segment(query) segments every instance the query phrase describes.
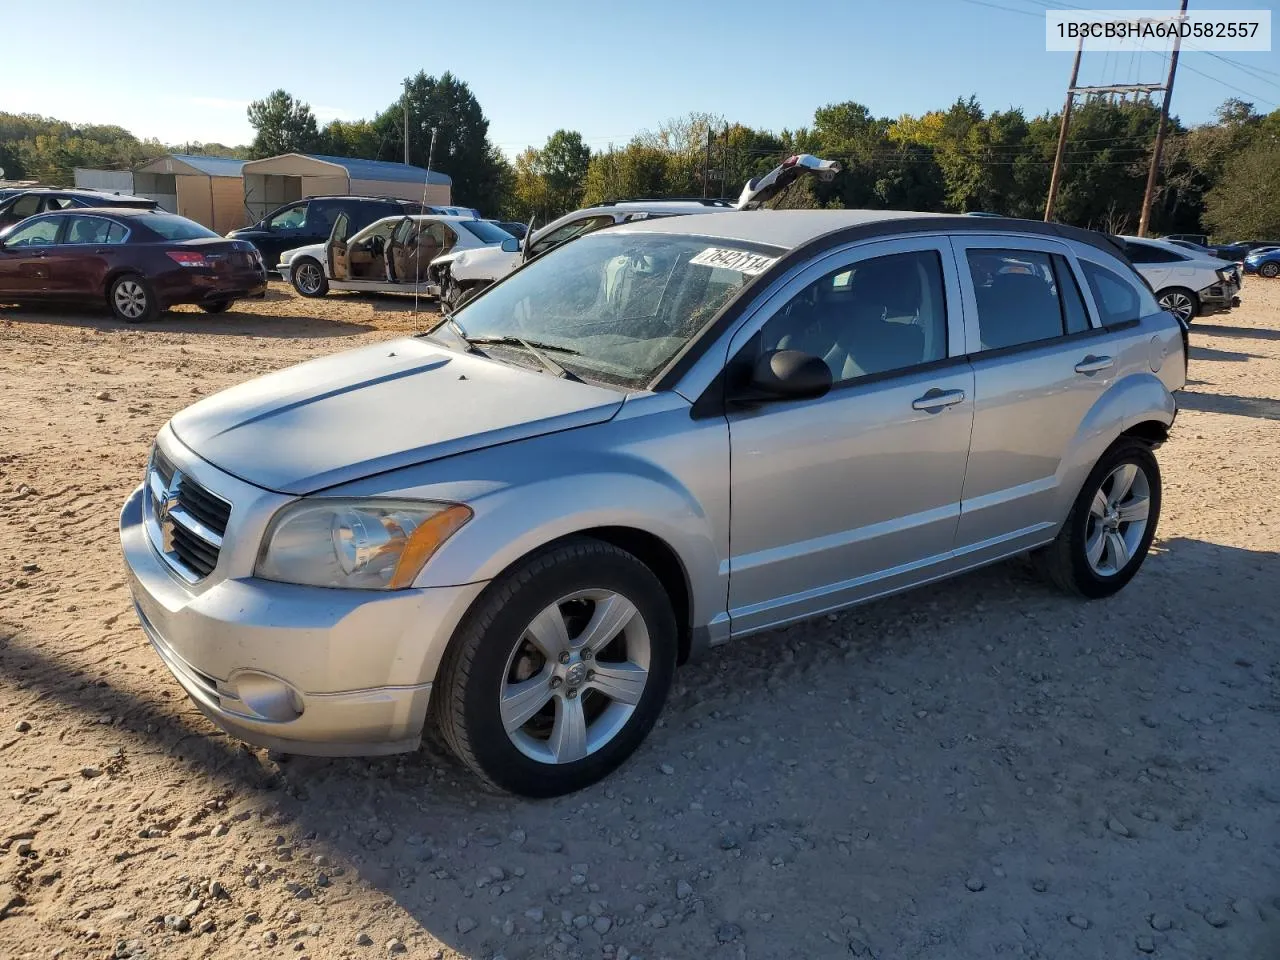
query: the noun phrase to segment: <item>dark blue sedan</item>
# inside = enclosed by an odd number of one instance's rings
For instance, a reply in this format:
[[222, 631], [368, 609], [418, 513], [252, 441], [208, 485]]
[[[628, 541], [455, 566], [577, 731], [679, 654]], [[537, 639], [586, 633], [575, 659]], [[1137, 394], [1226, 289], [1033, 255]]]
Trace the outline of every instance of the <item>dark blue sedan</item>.
[[1280, 275], [1280, 246], [1259, 248], [1248, 254], [1243, 262], [1246, 273], [1255, 273], [1263, 277], [1274, 278]]

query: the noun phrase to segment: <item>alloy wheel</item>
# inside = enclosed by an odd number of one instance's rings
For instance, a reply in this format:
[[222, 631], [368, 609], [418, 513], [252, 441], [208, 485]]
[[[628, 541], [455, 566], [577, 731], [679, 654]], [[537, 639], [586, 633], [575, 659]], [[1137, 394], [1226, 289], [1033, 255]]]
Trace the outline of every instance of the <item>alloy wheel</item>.
[[147, 310], [147, 295], [145, 289], [135, 280], [125, 280], [117, 284], [113, 296], [114, 304], [118, 312], [124, 317], [131, 319], [137, 319], [143, 316]]
[[1181, 321], [1188, 322], [1193, 318], [1195, 311], [1195, 303], [1188, 294], [1178, 291], [1173, 291], [1162, 296], [1159, 300], [1159, 304], [1162, 308], [1171, 312]]
[[1108, 474], [1093, 496], [1088, 517], [1085, 540], [1086, 559], [1094, 573], [1102, 577], [1115, 576], [1125, 569], [1142, 543], [1147, 527], [1151, 503], [1150, 481], [1144, 469], [1137, 464], [1128, 462], [1120, 464]]
[[530, 759], [547, 764], [567, 764], [583, 759], [611, 742], [628, 722], [640, 702], [648, 680], [652, 651], [648, 627], [634, 603], [617, 592], [602, 589], [578, 591], [545, 607], [525, 628], [507, 661], [500, 692], [501, 723], [514, 746]]
[[302, 291], [308, 294], [314, 294], [319, 291], [323, 277], [320, 269], [316, 264], [304, 263], [297, 268], [296, 276], [297, 284]]
[[1259, 269], [1259, 273], [1263, 276], [1269, 278], [1274, 278], [1280, 275], [1280, 263], [1272, 262], [1266, 262]]

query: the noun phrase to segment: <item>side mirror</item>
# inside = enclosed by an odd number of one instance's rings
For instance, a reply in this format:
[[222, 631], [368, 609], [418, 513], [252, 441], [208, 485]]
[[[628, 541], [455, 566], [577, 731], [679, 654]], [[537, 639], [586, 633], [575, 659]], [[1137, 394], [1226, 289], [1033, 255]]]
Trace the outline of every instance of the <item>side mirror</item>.
[[501, 246], [501, 251], [508, 253], [521, 253], [521, 241], [516, 238], [512, 237], [502, 241]]
[[747, 395], [741, 399], [762, 401], [771, 399], [780, 400], [811, 399], [821, 397], [831, 390], [833, 379], [830, 369], [820, 357], [794, 350], [779, 350], [762, 355], [755, 363], [750, 380]]

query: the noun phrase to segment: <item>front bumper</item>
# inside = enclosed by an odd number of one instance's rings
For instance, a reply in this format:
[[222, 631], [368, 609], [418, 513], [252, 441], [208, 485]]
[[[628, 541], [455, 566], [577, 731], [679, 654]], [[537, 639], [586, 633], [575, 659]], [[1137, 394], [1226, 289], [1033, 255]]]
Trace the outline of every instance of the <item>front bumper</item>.
[[1241, 302], [1239, 294], [1241, 288], [1238, 284], [1230, 283], [1217, 283], [1203, 289], [1197, 293], [1203, 315], [1225, 312], [1239, 306]]
[[276, 583], [251, 577], [223, 579], [194, 588], [178, 578], [153, 546], [143, 522], [143, 494], [141, 485], [127, 500], [121, 513], [120, 532], [128, 582], [142, 627], [154, 648], [199, 709], [219, 727], [247, 742], [289, 753], [324, 756], [371, 755], [413, 750], [419, 745], [436, 667], [453, 630], [484, 584], [384, 592], [324, 589]]

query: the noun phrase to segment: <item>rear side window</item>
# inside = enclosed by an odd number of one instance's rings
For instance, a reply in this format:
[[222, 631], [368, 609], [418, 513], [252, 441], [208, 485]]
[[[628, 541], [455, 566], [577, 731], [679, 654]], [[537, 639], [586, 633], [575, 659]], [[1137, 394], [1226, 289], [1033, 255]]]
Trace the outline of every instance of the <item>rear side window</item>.
[[1110, 327], [1138, 320], [1142, 317], [1160, 312], [1160, 308], [1149, 290], [1109, 269], [1086, 260], [1080, 260], [1082, 268], [1104, 326]]
[[1130, 241], [1126, 241], [1125, 245], [1127, 254], [1132, 262], [1148, 264], [1153, 263], [1163, 263], [1180, 262], [1186, 258], [1181, 255], [1154, 245]]
[[978, 324], [982, 351], [995, 350], [1062, 337], [1067, 328], [1051, 254], [1022, 250], [969, 249], [967, 255], [976, 295]]
[[82, 216], [72, 218], [66, 233], [64, 242], [70, 244], [110, 244], [122, 242], [126, 233], [125, 229], [117, 223], [99, 217]]
[[511, 238], [510, 234], [500, 227], [482, 220], [473, 221], [459, 221], [458, 226], [474, 235], [483, 243], [487, 244], [498, 243]]
[[173, 241], [203, 238], [217, 238], [219, 235], [195, 222], [176, 215], [158, 215], [146, 219], [144, 224], [164, 239]]

